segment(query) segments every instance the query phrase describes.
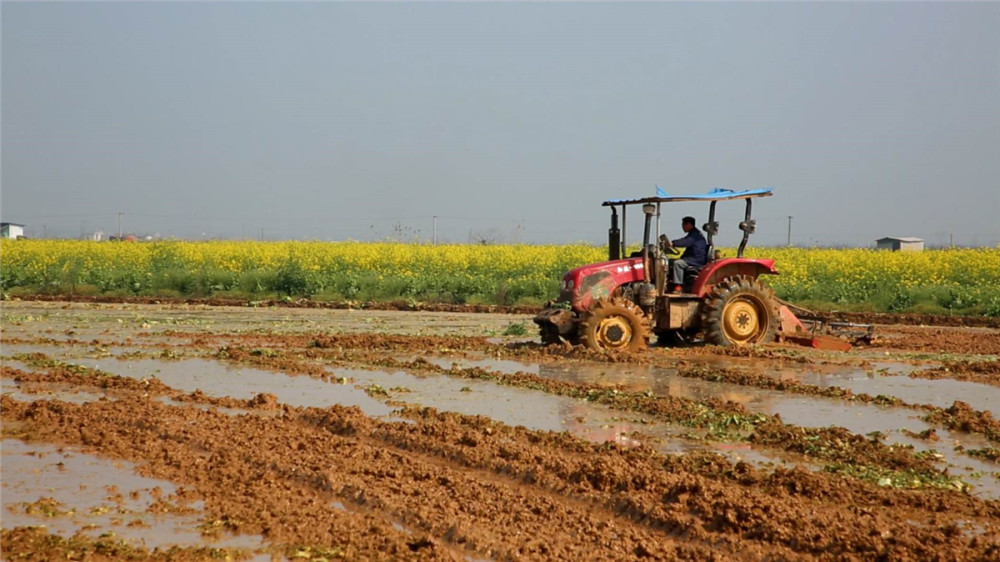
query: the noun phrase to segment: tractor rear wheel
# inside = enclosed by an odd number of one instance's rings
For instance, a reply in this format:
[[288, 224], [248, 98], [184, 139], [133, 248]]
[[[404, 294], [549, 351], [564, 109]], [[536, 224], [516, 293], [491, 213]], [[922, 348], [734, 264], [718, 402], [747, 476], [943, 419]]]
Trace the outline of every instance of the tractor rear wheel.
[[586, 347], [592, 349], [634, 352], [648, 347], [649, 331], [648, 322], [636, 305], [624, 299], [615, 299], [611, 301], [598, 300], [590, 310], [583, 314], [580, 326], [580, 338]]
[[737, 276], [722, 281], [714, 286], [703, 307], [701, 320], [706, 342], [722, 346], [741, 346], [764, 343], [774, 340], [779, 315], [773, 291], [754, 278], [745, 276]]

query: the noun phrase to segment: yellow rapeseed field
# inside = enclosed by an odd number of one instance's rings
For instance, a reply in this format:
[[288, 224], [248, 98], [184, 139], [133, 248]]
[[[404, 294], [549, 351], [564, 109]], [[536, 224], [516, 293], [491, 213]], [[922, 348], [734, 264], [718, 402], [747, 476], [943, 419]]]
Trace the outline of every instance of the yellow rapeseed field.
[[[517, 245], [488, 246], [342, 242], [171, 241], [146, 243], [57, 240], [0, 241], [0, 283], [4, 292], [93, 293], [178, 296], [303, 294], [320, 298], [440, 300], [450, 302], [539, 302], [555, 296], [561, 274], [573, 267], [606, 259], [606, 248], [583, 245], [545, 246]], [[1000, 248], [932, 250], [920, 252], [894, 252], [854, 249], [757, 248], [748, 250], [748, 257], [775, 258], [781, 275], [768, 280], [780, 296], [794, 300], [897, 310], [923, 305], [1000, 315]]]

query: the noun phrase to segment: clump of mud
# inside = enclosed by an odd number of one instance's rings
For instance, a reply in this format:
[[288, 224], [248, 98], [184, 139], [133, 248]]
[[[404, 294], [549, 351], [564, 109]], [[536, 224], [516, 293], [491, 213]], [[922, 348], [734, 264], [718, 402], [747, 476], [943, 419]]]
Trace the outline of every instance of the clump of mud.
[[228, 397], [217, 397], [209, 396], [200, 390], [196, 390], [188, 394], [181, 393], [171, 396], [172, 400], [179, 403], [200, 403], [224, 408], [239, 409], [249, 409], [267, 411], [274, 411], [281, 410], [283, 407], [278, 401], [275, 395], [268, 393], [259, 393], [249, 399], [239, 399]]
[[1000, 421], [996, 420], [990, 411], [978, 411], [974, 409], [967, 403], [956, 400], [951, 407], [944, 409], [936, 409], [927, 415], [925, 419], [941, 424], [948, 428], [962, 431], [979, 433], [994, 441], [1000, 441]]

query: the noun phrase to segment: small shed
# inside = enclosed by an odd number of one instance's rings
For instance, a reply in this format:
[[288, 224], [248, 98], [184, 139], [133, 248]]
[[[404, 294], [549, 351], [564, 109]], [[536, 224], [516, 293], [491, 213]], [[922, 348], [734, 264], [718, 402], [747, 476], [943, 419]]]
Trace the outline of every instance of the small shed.
[[5, 238], [16, 239], [24, 236], [24, 229], [25, 225], [21, 224], [6, 222], [2, 222], [0, 225], [0, 238]]
[[881, 249], [895, 251], [922, 251], [924, 248], [924, 242], [922, 238], [906, 237], [885, 237], [876, 240], [877, 249]]

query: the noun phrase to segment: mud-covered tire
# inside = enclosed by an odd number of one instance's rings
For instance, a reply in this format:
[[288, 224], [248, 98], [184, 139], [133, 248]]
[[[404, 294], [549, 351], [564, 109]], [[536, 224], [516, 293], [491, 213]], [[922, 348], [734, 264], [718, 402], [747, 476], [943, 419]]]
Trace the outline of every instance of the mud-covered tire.
[[779, 318], [777, 301], [772, 290], [762, 284], [755, 278], [744, 276], [736, 276], [724, 280], [714, 286], [707, 298], [702, 310], [701, 322], [707, 343], [723, 346], [743, 346], [770, 342], [774, 340]]
[[589, 349], [634, 352], [647, 348], [649, 340], [649, 324], [641, 310], [631, 302], [620, 299], [596, 301], [590, 310], [582, 315], [579, 331], [579, 340]]

